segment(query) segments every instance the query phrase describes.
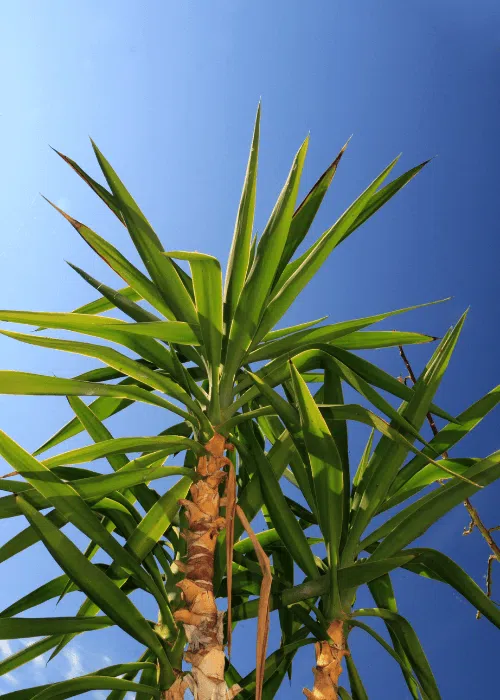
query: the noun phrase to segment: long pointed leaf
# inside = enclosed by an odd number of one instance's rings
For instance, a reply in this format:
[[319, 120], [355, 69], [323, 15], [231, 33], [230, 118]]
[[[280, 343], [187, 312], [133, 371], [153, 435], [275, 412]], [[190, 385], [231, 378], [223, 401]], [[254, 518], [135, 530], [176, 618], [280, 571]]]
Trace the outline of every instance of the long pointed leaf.
[[171, 308], [165, 301], [156, 286], [139, 270], [131, 263], [113, 246], [85, 225], [67, 214], [53, 203], [47, 200], [75, 229], [90, 247], [125, 281], [143, 298], [149, 302], [168, 319], [175, 320], [175, 316]]
[[249, 262], [255, 209], [257, 173], [260, 130], [260, 123], [261, 107], [259, 102], [256, 116], [251, 147], [247, 167], [243, 189], [239, 206], [227, 268], [224, 290], [224, 319], [228, 329], [234, 315], [244, 285]]
[[344, 474], [340, 454], [326, 422], [300, 374], [294, 365], [290, 363], [291, 375], [299, 410], [302, 429], [310, 463], [320, 528], [325, 541], [330, 572], [329, 615], [340, 614], [340, 601], [337, 580], [337, 570], [339, 558], [339, 548], [342, 531], [344, 514], [343, 491], [344, 486], [343, 482]]
[[[443, 486], [418, 500], [391, 518], [367, 537], [359, 546], [363, 548], [384, 536], [383, 541], [376, 551], [375, 558], [390, 556], [412, 542], [454, 507], [477, 492], [479, 489], [454, 477]], [[487, 458], [478, 462], [467, 471], [468, 477], [481, 486], [486, 486], [500, 477], [500, 450]]]
[[[376, 448], [356, 493], [357, 499], [353, 504], [355, 511], [344, 555], [347, 559], [358, 549], [358, 543], [364, 530], [386, 496], [392, 482], [407, 455], [407, 449], [393, 442], [389, 443], [387, 438], [382, 438]], [[450, 334], [446, 336], [435, 351], [428, 366], [415, 385], [414, 396], [402, 412], [402, 416], [416, 426], [420, 427], [426, 418], [430, 403], [440, 383], [451, 357], [465, 320], [465, 313]], [[460, 481], [459, 483], [468, 489], [476, 490], [474, 486]], [[468, 479], [474, 479], [475, 483], [481, 483], [476, 481], [472, 470], [467, 476]]]
[[[93, 357], [114, 368], [118, 369], [133, 378], [169, 395], [198, 413], [200, 412], [198, 405], [194, 402], [186, 391], [170, 378], [159, 374], [122, 354], [112, 348], [91, 343], [86, 343], [75, 341], [55, 339], [41, 336], [16, 333], [8, 331], [0, 331], [1, 334], [25, 343]], [[189, 414], [172, 404], [170, 410], [189, 419]]]
[[[161, 659], [168, 664], [163, 649], [154, 633], [149, 625], [129, 599], [107, 576], [85, 558], [78, 549], [61, 531], [53, 526], [25, 501], [19, 497], [19, 504], [21, 509], [31, 523], [38, 531], [46, 547], [57, 562], [66, 572], [99, 606], [111, 619], [134, 638], [150, 647]], [[0, 619], [0, 628], [4, 621]]]
[[250, 346], [258, 327], [260, 318], [267, 300], [285, 244], [291, 222], [308, 143], [307, 138], [295, 157], [290, 173], [260, 240], [256, 252], [255, 260], [239, 299], [230, 328], [225, 365], [222, 381], [222, 390], [227, 393], [231, 390], [234, 377], [244, 354]]
[[163, 249], [161, 242], [135, 201], [126, 189], [116, 173], [100, 151], [94, 142], [91, 142], [100, 166], [121, 212], [128, 231], [155, 285], [164, 301], [173, 312], [177, 319], [191, 323], [196, 323], [196, 313], [192, 298], [183, 283], [175, 267], [170, 259], [160, 254]]
[[317, 242], [310, 250], [302, 263], [286, 281], [280, 289], [275, 291], [274, 295], [267, 307], [259, 327], [258, 339], [264, 337], [275, 325], [288, 309], [294, 300], [326, 260], [332, 251], [341, 241], [351, 226], [366, 206], [369, 200], [396, 164], [397, 158], [380, 174], [339, 219]]

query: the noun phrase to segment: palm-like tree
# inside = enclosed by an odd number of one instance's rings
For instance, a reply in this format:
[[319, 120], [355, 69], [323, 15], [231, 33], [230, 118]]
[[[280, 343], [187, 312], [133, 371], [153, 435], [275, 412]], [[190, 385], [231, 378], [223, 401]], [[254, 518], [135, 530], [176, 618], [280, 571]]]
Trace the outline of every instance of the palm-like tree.
[[[164, 250], [158, 237], [102, 153], [93, 146], [108, 187], [102, 186], [66, 156], [62, 156], [124, 224], [142, 260], [145, 273], [86, 225], [61, 212], [88, 244], [128, 285], [116, 291], [74, 266], [77, 273], [103, 296], [71, 313], [0, 311], [0, 321], [37, 326], [38, 333], [2, 332], [19, 341], [96, 358], [104, 365], [72, 379], [0, 371], [0, 393], [67, 396], [75, 417], [32, 455], [0, 432], [0, 453], [20, 477], [1, 480], [1, 487], [12, 494], [0, 500], [1, 517], [25, 516], [29, 526], [0, 548], [0, 562], [41, 540], [65, 573], [3, 610], [0, 620], [2, 638], [44, 636], [38, 642], [0, 663], [0, 672], [8, 672], [48, 650], [57, 655], [75, 635], [115, 624], [145, 646], [139, 661], [112, 666], [77, 679], [22, 691], [24, 698], [74, 695], [91, 689], [109, 689], [114, 700], [131, 690], [148, 697], [182, 698], [188, 686], [199, 700], [260, 696], [273, 697], [299, 646], [317, 641], [315, 686], [309, 697], [335, 698], [348, 629], [357, 625], [377, 635], [356, 618], [370, 614], [385, 617], [394, 647], [380, 640], [401, 665], [413, 696], [438, 697], [435, 683], [409, 624], [397, 614], [387, 575], [399, 566], [447, 581], [498, 625], [498, 611], [463, 572], [437, 552], [403, 549], [442, 514], [498, 475], [498, 456], [482, 460], [443, 460], [438, 457], [472, 428], [498, 400], [495, 390], [457, 420], [431, 403], [463, 324], [463, 318], [444, 338], [414, 388], [408, 388], [353, 351], [435, 340], [417, 333], [363, 330], [405, 309], [336, 324], [320, 325], [322, 319], [275, 331], [276, 325], [332, 251], [416, 175], [425, 163], [384, 185], [396, 161], [386, 168], [327, 231], [302, 254], [296, 256], [338, 167], [344, 148], [297, 208], [296, 201], [308, 140], [299, 148], [286, 182], [259, 241], [253, 234], [260, 117], [259, 109], [224, 285], [219, 260], [207, 254]], [[103, 421], [137, 401], [153, 405], [178, 416], [181, 421], [154, 437], [113, 438]], [[254, 615], [259, 617], [256, 673], [243, 680], [225, 660], [224, 643], [239, 620]], [[347, 445], [348, 421], [364, 422], [382, 435], [371, 456], [372, 438], [351, 483]], [[75, 617], [20, 618], [16, 615], [74, 590], [87, 595]], [[405, 509], [368, 536], [365, 531], [376, 514], [403, 501], [437, 479], [450, 479], [446, 485]], [[280, 609], [283, 647], [265, 660], [270, 588], [272, 606]], [[128, 596], [139, 588], [155, 598], [160, 612], [156, 624], [144, 618]], [[418, 434], [428, 410], [450, 422], [428, 446]], [[39, 460], [38, 456], [85, 430], [94, 444]], [[379, 608], [352, 613], [357, 588], [368, 582]], [[42, 329], [60, 329], [99, 338], [106, 344], [45, 337]], [[69, 522], [91, 540], [82, 553], [63, 532]], [[353, 697], [365, 697], [351, 657], [346, 656]], [[114, 473], [103, 474], [79, 466], [105, 456]], [[358, 391], [364, 405], [345, 405], [342, 393], [343, 383]], [[263, 510], [270, 527], [255, 537], [249, 523]], [[227, 633], [214, 599], [225, 593], [228, 599]], [[279, 484], [283, 476], [298, 489], [297, 499], [286, 498]], [[394, 409], [378, 390], [383, 390], [404, 401], [401, 410]], [[166, 457], [184, 453], [183, 466], [165, 466]], [[174, 484], [158, 493], [154, 481], [174, 476]], [[109, 555], [109, 564], [91, 563], [98, 549]], [[304, 582], [294, 587], [294, 564], [304, 572]], [[120, 311], [128, 320], [101, 315], [108, 310]], [[303, 532], [311, 525], [320, 527], [313, 540]], [[319, 382], [320, 390], [313, 398], [306, 385]], [[310, 547], [317, 544], [325, 549], [318, 558]], [[182, 658], [192, 665], [189, 673], [182, 669]], [[80, 396], [96, 396], [90, 406]], [[129, 461], [127, 452], [143, 454]], [[179, 262], [189, 263], [190, 275]]]
[[[405, 419], [414, 429], [420, 429], [452, 353], [466, 316], [441, 341], [415, 385], [414, 394], [401, 404], [397, 420], [388, 424], [362, 406], [344, 404], [339, 379], [349, 382], [347, 368], [352, 361], [347, 352], [332, 345], [296, 355], [285, 386], [288, 402], [256, 376], [252, 377], [262, 390], [262, 403], [270, 403], [275, 413], [256, 418], [262, 435], [271, 446], [270, 455], [287, 435], [296, 449], [287, 462], [272, 467], [254, 433], [247, 427], [244, 434], [246, 460], [258, 466], [268, 528], [257, 535], [274, 565], [271, 609], [279, 609], [283, 645], [266, 660], [264, 679], [270, 697], [283, 680], [299, 647], [316, 642], [316, 664], [313, 689], [304, 691], [307, 697], [322, 700], [346, 699], [362, 700], [368, 697], [348, 647], [348, 634], [358, 627], [373, 637], [399, 664], [412, 698], [440, 699], [438, 687], [417, 636], [409, 622], [399, 614], [390, 574], [400, 568], [451, 586], [500, 629], [500, 610], [453, 560], [437, 550], [410, 545], [445, 514], [500, 475], [500, 450], [485, 458], [441, 458], [463, 438], [500, 402], [500, 390], [498, 386], [443, 426], [421, 452], [411, 454], [414, 435], [400, 428], [399, 419]], [[248, 600], [262, 582], [255, 565], [238, 558], [239, 569], [233, 580], [233, 596], [244, 598], [233, 610], [233, 621], [256, 617], [260, 600]], [[354, 420], [374, 426], [358, 464], [351, 465], [348, 449], [348, 422]], [[390, 389], [392, 380], [357, 356], [358, 380], [365, 371], [380, 388]], [[377, 607], [356, 610], [357, 589], [367, 585]], [[383, 618], [393, 646], [364, 621], [362, 617]], [[241, 679], [237, 674], [230, 676], [246, 689], [241, 697], [253, 698], [255, 673]], [[337, 685], [345, 656], [352, 696]], [[295, 498], [285, 498], [278, 483], [282, 475], [295, 486]], [[302, 570], [302, 582], [294, 586], [294, 562]], [[310, 393], [306, 381], [322, 382], [315, 396]], [[248, 540], [236, 544], [236, 551], [249, 551]], [[324, 371], [320, 379], [309, 372], [321, 366]]]

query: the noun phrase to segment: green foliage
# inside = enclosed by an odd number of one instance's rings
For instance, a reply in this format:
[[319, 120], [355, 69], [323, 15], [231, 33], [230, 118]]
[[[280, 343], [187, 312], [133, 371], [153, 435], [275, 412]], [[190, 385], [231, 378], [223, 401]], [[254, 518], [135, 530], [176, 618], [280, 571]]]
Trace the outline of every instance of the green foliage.
[[[107, 160], [93, 144], [107, 187], [97, 182], [69, 157], [59, 154], [94, 191], [126, 229], [144, 266], [142, 271], [96, 232], [61, 211], [70, 224], [126, 286], [108, 287], [72, 264], [78, 276], [103, 295], [68, 313], [0, 310], [0, 321], [49, 330], [51, 335], [0, 331], [7, 339], [94, 358], [101, 364], [76, 378], [66, 378], [0, 370], [0, 394], [67, 396], [72, 414], [68, 422], [32, 455], [0, 432], [0, 453], [16, 476], [0, 479], [0, 518], [22, 517], [22, 530], [0, 548], [0, 563], [41, 541], [64, 572], [0, 611], [0, 638], [44, 637], [0, 663], [0, 674], [10, 672], [51, 649], [53, 657], [76, 635], [114, 625], [146, 648], [140, 660], [94, 671], [91, 675], [7, 694], [11, 699], [69, 697], [94, 689], [110, 690], [110, 700], [120, 700], [130, 690], [141, 700], [157, 696], [170, 686], [179, 668], [184, 636], [172, 617], [180, 605], [178, 559], [184, 555], [179, 504], [198, 477], [193, 466], [213, 432], [222, 432], [235, 447], [239, 505], [250, 522], [263, 511], [269, 528], [255, 535], [274, 565], [270, 608], [279, 610], [282, 645], [267, 656], [264, 672], [264, 697], [272, 698], [291, 669], [298, 649], [325, 637], [331, 620], [345, 618], [347, 633], [356, 628], [372, 636], [399, 666], [413, 698], [440, 698], [437, 686], [415, 631], [398, 610], [389, 573], [401, 568], [453, 588], [500, 629], [499, 609], [464, 571], [440, 552], [413, 546], [419, 536], [464, 499], [500, 477], [500, 454], [444, 459], [443, 454], [464, 437], [499, 403], [498, 386], [456, 418], [433, 402], [465, 321], [465, 315], [444, 335], [414, 387], [409, 388], [356, 352], [437, 340], [429, 334], [371, 329], [376, 324], [417, 306], [327, 325], [324, 318], [277, 329], [289, 307], [336, 247], [381, 208], [425, 166], [425, 162], [385, 184], [397, 161], [393, 161], [302, 255], [296, 255], [335, 176], [347, 144], [297, 207], [299, 188], [308, 139], [300, 148], [261, 238], [253, 229], [260, 127], [259, 109], [225, 277], [220, 262], [209, 254], [164, 250], [159, 238]], [[256, 616], [262, 574], [240, 525], [236, 523], [233, 569], [233, 624]], [[175, 413], [182, 421], [155, 436], [114, 438], [104, 421], [138, 402], [164, 410], [167, 424]], [[24, 618], [18, 616], [78, 590], [87, 596], [73, 617]], [[368, 698], [354, 655], [346, 660], [351, 692], [339, 688], [340, 698]], [[348, 446], [352, 421], [371, 427], [367, 447], [354, 462]], [[147, 620], [129, 598], [139, 588], [154, 598], [159, 610], [158, 622]], [[227, 594], [224, 532], [217, 546], [215, 588], [219, 596]], [[255, 697], [256, 673], [242, 676], [228, 664], [227, 681], [242, 685], [241, 698]], [[40, 457], [83, 431], [90, 437], [89, 445]], [[446, 422], [428, 443], [421, 434], [428, 411]], [[378, 607], [364, 610], [353, 609], [361, 586], [368, 586]], [[69, 522], [91, 540], [81, 552], [63, 530]], [[387, 639], [359, 617], [381, 618], [387, 626]], [[92, 469], [92, 461], [105, 457], [112, 473], [100, 474]], [[104, 340], [105, 344], [72, 339], [73, 332]], [[343, 390], [347, 385], [360, 399], [346, 405]], [[110, 557], [109, 565], [91, 562], [100, 549]], [[171, 454], [180, 466], [165, 465]], [[53, 331], [65, 331], [65, 338], [54, 337]], [[303, 572], [294, 580], [294, 564]]]

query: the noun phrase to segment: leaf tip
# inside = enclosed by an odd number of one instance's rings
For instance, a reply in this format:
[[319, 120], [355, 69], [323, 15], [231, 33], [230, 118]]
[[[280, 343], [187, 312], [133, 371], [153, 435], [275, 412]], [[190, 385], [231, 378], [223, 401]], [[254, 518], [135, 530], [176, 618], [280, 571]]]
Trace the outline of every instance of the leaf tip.
[[51, 205], [55, 209], [78, 231], [83, 225], [83, 224], [75, 219], [65, 212], [54, 203], [42, 194], [40, 193], [43, 199]]

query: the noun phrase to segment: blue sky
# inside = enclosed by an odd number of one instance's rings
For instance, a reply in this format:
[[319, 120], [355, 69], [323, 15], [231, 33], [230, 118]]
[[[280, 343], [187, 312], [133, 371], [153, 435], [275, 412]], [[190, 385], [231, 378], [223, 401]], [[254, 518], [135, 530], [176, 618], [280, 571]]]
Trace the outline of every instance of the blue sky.
[[[87, 136], [93, 136], [150, 218], [167, 249], [190, 248], [227, 258], [256, 106], [262, 96], [263, 116], [257, 222], [260, 231], [282, 185], [295, 150], [309, 131], [311, 143], [304, 175], [304, 190], [314, 182], [351, 134], [355, 134], [313, 231], [319, 235], [393, 157], [402, 151], [398, 174], [431, 156], [438, 156], [386, 209], [338, 249], [287, 316], [292, 323], [328, 314], [334, 322], [452, 295], [451, 302], [398, 319], [397, 327], [441, 335], [470, 304], [472, 310], [438, 399], [442, 405], [456, 414], [499, 382], [497, 320], [500, 309], [497, 234], [498, 206], [500, 5], [493, 0], [422, 0], [418, 2], [313, 0], [174, 2], [170, 0], [85, 2], [23, 0], [2, 7], [0, 29], [2, 80], [0, 115], [2, 218], [3, 233], [0, 260], [3, 309], [69, 310], [90, 299], [88, 290], [63, 261], [68, 259], [105, 282], [116, 283], [103, 264], [39, 196], [40, 191], [132, 255], [131, 246], [104, 208], [48, 147], [49, 143], [97, 173]], [[486, 620], [477, 621], [469, 604], [441, 586], [404, 573], [396, 578], [400, 608], [415, 624], [446, 698], [492, 697], [499, 632]], [[97, 668], [107, 661], [132, 660], [136, 645], [109, 631], [90, 647], [82, 636], [55, 664], [30, 666], [0, 681], [0, 692]], [[29, 449], [35, 449], [71, 415], [64, 399], [0, 397], [0, 427]], [[448, 553], [482, 584], [488, 551], [478, 535], [461, 537], [467, 514], [459, 508], [425, 536], [427, 543]], [[0, 341], [0, 368], [72, 376], [94, 365], [83, 358], [17, 345], [7, 339]], [[404, 685], [392, 661], [381, 656], [371, 642], [353, 634], [353, 648], [371, 698], [406, 699]], [[1, 609], [58, 571], [38, 545], [13, 564], [2, 564]], [[154, 433], [166, 427], [159, 413], [143, 408], [109, 424], [115, 434]], [[483, 456], [498, 448], [498, 410], [454, 454]], [[488, 526], [498, 524], [498, 484], [474, 499]], [[307, 647], [297, 658], [294, 689], [310, 683], [311, 651]], [[373, 359], [397, 376], [402, 371], [396, 350], [383, 350]], [[234, 661], [243, 670], [249, 670], [253, 641], [243, 634]], [[408, 351], [418, 370], [431, 350], [426, 347]], [[8, 540], [21, 523], [2, 521], [0, 542]], [[58, 614], [72, 614], [77, 601], [69, 595]], [[500, 600], [500, 572], [496, 572], [496, 596]], [[290, 696], [285, 686], [278, 697]]]

